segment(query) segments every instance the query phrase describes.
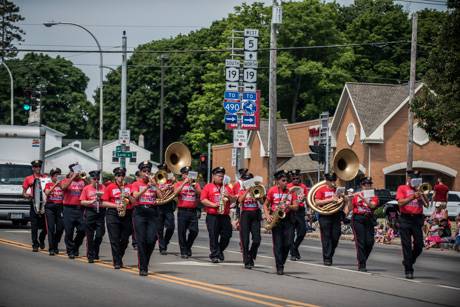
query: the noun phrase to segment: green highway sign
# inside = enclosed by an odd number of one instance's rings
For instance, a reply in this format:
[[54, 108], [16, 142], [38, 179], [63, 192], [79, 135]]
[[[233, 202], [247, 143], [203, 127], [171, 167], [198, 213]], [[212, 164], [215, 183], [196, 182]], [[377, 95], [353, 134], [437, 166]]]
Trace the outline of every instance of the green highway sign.
[[122, 147], [123, 146], [120, 145], [116, 146], [116, 150], [117, 152], [121, 152], [122, 151]]
[[115, 153], [115, 157], [120, 158], [132, 158], [133, 156], [133, 152], [129, 151], [125, 152], [121, 152], [117, 151]]

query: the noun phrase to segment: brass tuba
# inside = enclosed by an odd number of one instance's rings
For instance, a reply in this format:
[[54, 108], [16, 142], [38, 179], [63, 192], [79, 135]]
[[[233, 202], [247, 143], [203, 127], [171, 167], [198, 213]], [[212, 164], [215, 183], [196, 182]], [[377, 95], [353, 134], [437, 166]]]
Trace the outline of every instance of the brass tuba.
[[[333, 164], [333, 170], [341, 180], [345, 181], [349, 181], [355, 178], [358, 173], [359, 169], [359, 160], [357, 156], [353, 150], [349, 149], [342, 149], [334, 155]], [[325, 215], [331, 215], [337, 212], [341, 209], [344, 204], [344, 197], [340, 198], [336, 201], [320, 207], [321, 206], [316, 205], [315, 195], [318, 189], [326, 185], [326, 181], [321, 181], [314, 185], [310, 190], [307, 196], [307, 203], [312, 209], [320, 214]]]

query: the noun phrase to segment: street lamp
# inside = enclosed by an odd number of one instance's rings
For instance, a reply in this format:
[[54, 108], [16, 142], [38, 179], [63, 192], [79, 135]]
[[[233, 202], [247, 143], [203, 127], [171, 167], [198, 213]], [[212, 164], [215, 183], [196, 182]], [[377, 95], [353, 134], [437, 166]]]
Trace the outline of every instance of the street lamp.
[[78, 27], [82, 29], [88, 33], [95, 41], [99, 50], [100, 58], [100, 63], [99, 67], [100, 71], [100, 99], [100, 116], [99, 121], [100, 119], [99, 132], [99, 168], [101, 171], [100, 177], [102, 182], [103, 159], [103, 55], [101, 47], [97, 39], [92, 32], [91, 32], [86, 28], [81, 25], [75, 23], [63, 22], [48, 22], [43, 24], [43, 25], [47, 27], [51, 27], [57, 25], [68, 25]]
[[1, 64], [6, 68], [10, 78], [10, 100], [11, 118], [11, 125], [14, 125], [14, 85], [14, 80], [11, 71], [4, 61], [3, 60]]

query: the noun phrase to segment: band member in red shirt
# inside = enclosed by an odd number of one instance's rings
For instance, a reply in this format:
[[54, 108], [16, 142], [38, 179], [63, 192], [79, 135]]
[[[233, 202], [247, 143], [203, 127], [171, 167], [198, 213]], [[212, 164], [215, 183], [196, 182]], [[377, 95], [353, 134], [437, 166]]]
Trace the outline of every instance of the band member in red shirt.
[[127, 169], [118, 167], [113, 170], [115, 178], [115, 182], [110, 184], [106, 187], [102, 198], [103, 202], [103, 206], [107, 207], [106, 214], [106, 219], [107, 229], [111, 246], [114, 269], [120, 269], [123, 265], [122, 259], [129, 242], [129, 238], [132, 233], [132, 215], [133, 207], [132, 203], [135, 203], [135, 199], [130, 196], [132, 192], [131, 185], [125, 182], [126, 170]]
[[423, 192], [417, 191], [422, 182], [418, 171], [407, 171], [407, 183], [398, 187], [396, 194], [396, 199], [400, 208], [400, 225], [399, 229], [403, 254], [403, 264], [405, 271], [405, 277], [408, 279], [414, 279], [414, 271], [413, 266], [415, 263], [417, 258], [422, 252], [424, 244], [423, 239], [423, 233], [422, 228], [424, 224], [423, 206], [428, 207], [428, 200], [426, 196]]
[[294, 226], [294, 233], [292, 237], [293, 241], [291, 245], [291, 249], [290, 252], [292, 261], [300, 260], [301, 258], [299, 250], [300, 245], [304, 239], [307, 229], [305, 218], [306, 214], [306, 198], [308, 194], [308, 187], [301, 182], [300, 173], [300, 169], [295, 169], [291, 174], [291, 182], [286, 186], [290, 189], [295, 186], [300, 187], [300, 192], [297, 193], [298, 209], [294, 214], [295, 219]]
[[[333, 256], [341, 235], [341, 221], [343, 212], [339, 210], [339, 211], [330, 215], [319, 214], [319, 219], [323, 256], [323, 261], [324, 265], [328, 266], [332, 265]], [[330, 174], [325, 174], [326, 185], [318, 189], [314, 197], [316, 204], [320, 207], [331, 203], [339, 199], [336, 193], [336, 183], [337, 177], [335, 173]], [[344, 207], [348, 207], [348, 199], [346, 199]]]
[[57, 168], [50, 171], [51, 182], [46, 183], [44, 191], [46, 196], [45, 214], [49, 246], [49, 255], [52, 256], [59, 253], [58, 245], [61, 239], [64, 229], [62, 206], [64, 196], [63, 191], [58, 180], [58, 176], [61, 175], [61, 170]]
[[200, 196], [202, 204], [205, 206], [205, 210], [207, 214], [206, 219], [206, 223], [209, 235], [210, 245], [210, 258], [213, 263], [217, 263], [220, 261], [224, 261], [224, 251], [227, 247], [230, 241], [232, 234], [232, 227], [230, 217], [230, 204], [235, 198], [232, 194], [232, 189], [228, 184], [224, 185], [225, 168], [221, 167], [217, 167], [212, 170], [212, 182], [204, 186]]
[[134, 231], [136, 239], [137, 245], [138, 260], [139, 276], [148, 276], [148, 268], [151, 255], [154, 249], [158, 231], [158, 208], [156, 205], [156, 200], [159, 195], [155, 180], [153, 180], [151, 173], [152, 163], [148, 161], [144, 161], [138, 165], [139, 171], [139, 178], [132, 185], [132, 195], [135, 199], [133, 218]]
[[439, 203], [440, 208], [446, 209], [448, 199], [448, 195], [449, 189], [447, 185], [443, 183], [442, 178], [439, 177], [436, 184], [435, 184], [433, 188], [434, 193], [433, 191], [432, 203], [434, 202], [435, 207]]
[[[159, 206], [158, 230], [158, 235], [160, 254], [167, 255], [167, 248], [170, 241], [174, 233], [175, 227], [175, 221], [174, 212], [176, 204], [175, 200], [171, 200], [171, 201], [163, 205]], [[172, 177], [172, 179], [168, 178], [165, 183], [157, 182], [157, 187], [160, 191], [164, 191], [168, 189], [174, 189], [175, 177]], [[166, 164], [162, 163], [158, 168], [170, 174]]]
[[279, 275], [284, 275], [284, 266], [288, 256], [291, 247], [293, 231], [293, 224], [294, 220], [293, 211], [298, 210], [297, 197], [296, 193], [291, 193], [287, 187], [288, 172], [284, 170], [281, 170], [273, 174], [277, 184], [268, 190], [266, 199], [263, 206], [265, 218], [268, 224], [273, 221], [272, 213], [281, 208], [286, 214], [285, 218], [279, 220], [279, 222], [272, 230], [273, 249], [275, 258], [277, 273]]
[[[199, 182], [192, 183], [188, 177], [190, 167], [186, 166], [180, 169], [182, 176], [182, 181], [177, 182], [175, 185], [175, 190], [178, 194], [178, 211], [177, 216], [178, 232], [178, 236], [181, 258], [185, 259], [191, 257], [192, 253], [191, 249], [194, 241], [198, 235], [199, 229], [198, 225], [197, 208], [199, 197], [201, 193], [201, 188]], [[188, 230], [188, 236], [186, 235]]]
[[104, 185], [99, 182], [100, 172], [95, 170], [88, 173], [91, 179], [91, 183], [85, 186], [80, 197], [81, 205], [84, 206], [84, 215], [87, 243], [87, 255], [88, 263], [94, 263], [94, 260], [99, 260], [99, 252], [105, 231], [105, 213], [106, 209], [102, 206], [102, 202], [101, 198], [104, 193], [105, 188]]
[[[72, 259], [79, 255], [79, 248], [82, 244], [85, 236], [85, 230], [83, 216], [83, 209], [80, 204], [80, 196], [86, 182], [81, 178], [80, 173], [74, 172], [73, 169], [79, 163], [75, 163], [68, 166], [70, 171], [66, 179], [61, 182], [61, 187], [64, 192], [63, 207], [63, 211], [65, 234], [65, 241], [68, 257]], [[74, 235], [74, 231], [76, 231], [75, 238]]]
[[366, 197], [366, 193], [373, 191], [372, 186], [373, 182], [371, 177], [364, 177], [361, 181], [361, 187], [362, 191], [355, 194], [348, 208], [352, 211], [352, 216], [351, 223], [355, 239], [355, 244], [357, 253], [358, 267], [358, 271], [367, 272], [366, 265], [367, 260], [372, 250], [375, 241], [374, 234], [374, 227], [375, 221], [373, 211], [379, 204], [379, 200], [377, 196]]
[[[261, 241], [261, 236], [260, 232], [262, 215], [260, 208], [264, 201], [264, 199], [259, 200], [252, 197], [252, 195], [248, 193], [249, 189], [245, 190], [242, 186], [238, 195], [238, 202], [240, 204], [240, 210], [241, 212], [239, 221], [240, 231], [240, 241], [242, 246], [242, 250], [244, 265], [246, 269], [253, 269], [254, 264]], [[241, 176], [242, 181], [248, 180], [253, 178], [252, 173], [246, 173]], [[252, 245], [250, 241], [250, 234], [252, 238]]]
[[[45, 248], [45, 242], [46, 232], [45, 219], [44, 215], [36, 213], [34, 209], [33, 203], [32, 202], [30, 209], [31, 232], [32, 244], [32, 249], [34, 252], [38, 252], [38, 248], [43, 249]], [[46, 178], [47, 175], [41, 174], [41, 169], [43, 162], [40, 160], [35, 160], [31, 162], [32, 170], [32, 175], [28, 176], [24, 179], [23, 186], [23, 197], [29, 199], [33, 199], [34, 191], [35, 180], [39, 180], [42, 178]], [[41, 229], [40, 235], [38, 235], [38, 230]]]

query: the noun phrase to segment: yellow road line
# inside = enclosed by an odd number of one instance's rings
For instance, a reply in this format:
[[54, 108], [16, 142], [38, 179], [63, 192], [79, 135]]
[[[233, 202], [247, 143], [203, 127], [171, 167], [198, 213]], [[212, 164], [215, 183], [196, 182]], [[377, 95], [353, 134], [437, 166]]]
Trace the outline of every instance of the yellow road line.
[[[279, 307], [284, 306], [257, 299], [258, 298], [290, 304], [287, 306], [319, 307], [318, 305], [310, 304], [298, 301], [291, 300], [279, 297], [258, 293], [245, 290], [237, 289], [224, 286], [211, 284], [195, 280], [181, 278], [166, 274], [155, 273], [147, 275], [150, 279], [159, 280], [202, 290], [209, 292], [227, 296], [242, 300], [267, 306]], [[19, 242], [0, 238], [0, 243], [24, 249], [30, 249], [29, 245]], [[112, 269], [113, 264], [103, 261], [97, 261], [93, 264]], [[132, 268], [123, 268], [122, 271], [137, 274], [139, 270]], [[81, 262], [86, 262], [86, 257], [79, 257], [75, 259]], [[63, 258], [67, 257], [63, 254], [55, 255]], [[42, 253], [46, 253], [45, 251], [41, 251]]]

